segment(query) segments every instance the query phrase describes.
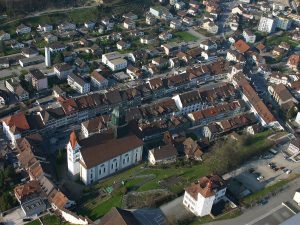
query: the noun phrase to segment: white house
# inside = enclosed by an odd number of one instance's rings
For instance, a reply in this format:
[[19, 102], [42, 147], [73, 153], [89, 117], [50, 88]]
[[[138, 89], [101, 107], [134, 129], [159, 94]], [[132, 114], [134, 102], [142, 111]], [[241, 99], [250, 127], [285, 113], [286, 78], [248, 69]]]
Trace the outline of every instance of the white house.
[[203, 41], [200, 43], [200, 48], [204, 49], [205, 51], [210, 50], [216, 50], [217, 48], [217, 44], [215, 42], [208, 39]]
[[53, 30], [53, 25], [47, 24], [42, 24], [44, 25], [39, 24], [38, 29], [40, 31], [45, 32], [49, 32]]
[[225, 195], [226, 191], [226, 187], [225, 182], [221, 176], [215, 175], [203, 177], [197, 181], [186, 188], [184, 196], [183, 201], [184, 206], [190, 211], [197, 216], [203, 217], [204, 216], [209, 215], [214, 204], [218, 203]]
[[30, 130], [30, 127], [28, 123], [24, 113], [21, 111], [17, 113], [6, 117], [1, 120], [3, 128], [3, 132], [7, 138], [9, 140], [10, 140], [13, 145], [15, 145], [17, 139], [21, 138], [22, 134], [25, 132]]
[[276, 18], [273, 18], [262, 16], [259, 23], [258, 30], [262, 32], [271, 33], [275, 31], [277, 25], [276, 24]]
[[58, 64], [54, 66], [54, 72], [57, 76], [58, 78], [62, 80], [66, 80], [71, 73], [73, 73], [73, 67], [66, 63], [60, 63], [62, 64]]
[[246, 42], [249, 43], [255, 43], [256, 37], [256, 36], [251, 30], [247, 29], [246, 28], [243, 32], [243, 37], [244, 37]]
[[92, 85], [98, 89], [106, 89], [108, 86], [108, 80], [102, 76], [99, 72], [95, 70], [91, 74], [91, 81]]
[[202, 109], [203, 105], [203, 103], [201, 99], [201, 97], [198, 91], [191, 91], [179, 95], [175, 95], [173, 98], [178, 109], [182, 115], [188, 114], [188, 113]]
[[111, 53], [103, 54], [102, 57], [102, 62], [109, 67], [112, 71], [116, 71], [125, 69], [127, 66], [127, 62], [122, 56], [119, 52], [109, 52]]
[[148, 159], [149, 163], [153, 165], [158, 164], [162, 164], [171, 163], [176, 161], [177, 154], [177, 150], [176, 149], [173, 145], [169, 144], [164, 146], [158, 146], [160, 147], [149, 150], [148, 157]]
[[69, 77], [67, 79], [68, 83], [73, 89], [82, 94], [85, 94], [90, 92], [90, 84], [84, 80], [80, 77], [72, 73], [71, 74], [67, 76]]
[[111, 135], [97, 134], [85, 139], [79, 140], [76, 136], [75, 132], [72, 132], [70, 136], [70, 140], [67, 146], [68, 170], [71, 175], [80, 177], [81, 181], [87, 185], [91, 184], [106, 177], [135, 164], [142, 160], [143, 141], [133, 135], [117, 138], [111, 137]]
[[94, 29], [95, 27], [95, 22], [91, 21], [88, 21], [84, 23], [84, 27], [88, 29]]

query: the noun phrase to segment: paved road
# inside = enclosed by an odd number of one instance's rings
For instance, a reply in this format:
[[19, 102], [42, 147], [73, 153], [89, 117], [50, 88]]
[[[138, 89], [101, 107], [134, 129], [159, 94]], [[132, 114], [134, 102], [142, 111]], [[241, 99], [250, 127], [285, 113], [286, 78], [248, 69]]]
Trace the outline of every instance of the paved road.
[[297, 179], [289, 183], [289, 187], [284, 190], [284, 191], [280, 193], [275, 197], [271, 198], [267, 204], [262, 206], [258, 206], [251, 209], [246, 210], [242, 215], [236, 218], [228, 220], [225, 220], [208, 223], [205, 225], [233, 225], [250, 224], [254, 219], [268, 214], [273, 209], [278, 207], [283, 202], [287, 201], [292, 200], [296, 190], [299, 189], [300, 183], [300, 178], [297, 178]]

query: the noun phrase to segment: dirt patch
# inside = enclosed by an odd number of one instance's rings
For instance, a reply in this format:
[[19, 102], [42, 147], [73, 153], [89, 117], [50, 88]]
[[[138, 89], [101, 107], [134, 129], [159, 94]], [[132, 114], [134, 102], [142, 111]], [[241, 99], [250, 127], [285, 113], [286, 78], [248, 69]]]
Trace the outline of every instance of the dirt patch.
[[159, 190], [154, 190], [142, 192], [131, 192], [124, 196], [123, 200], [123, 204], [124, 208], [130, 208], [128, 209], [135, 208], [154, 207], [158, 207], [164, 203], [169, 201], [175, 197], [174, 194], [169, 191], [162, 189], [157, 189]]

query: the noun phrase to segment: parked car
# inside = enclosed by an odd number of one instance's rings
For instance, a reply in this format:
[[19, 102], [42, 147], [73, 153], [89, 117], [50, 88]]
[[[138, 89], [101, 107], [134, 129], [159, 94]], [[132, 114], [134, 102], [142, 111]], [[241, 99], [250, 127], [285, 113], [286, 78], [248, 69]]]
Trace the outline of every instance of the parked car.
[[264, 176], [261, 176], [257, 177], [258, 182], [259, 181], [262, 181], [264, 178]]
[[286, 168], [282, 170], [284, 171], [283, 172], [287, 174], [290, 174], [292, 171], [290, 169]]
[[268, 200], [266, 199], [262, 199], [260, 203], [262, 205], [264, 205], [268, 203]]

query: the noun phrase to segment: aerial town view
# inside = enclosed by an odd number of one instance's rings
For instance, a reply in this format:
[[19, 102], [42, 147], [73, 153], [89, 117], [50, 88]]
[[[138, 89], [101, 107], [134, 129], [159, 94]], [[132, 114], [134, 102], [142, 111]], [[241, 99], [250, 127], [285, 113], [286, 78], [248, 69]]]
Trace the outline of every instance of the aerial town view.
[[300, 0], [0, 0], [0, 225], [238, 225], [300, 225]]

